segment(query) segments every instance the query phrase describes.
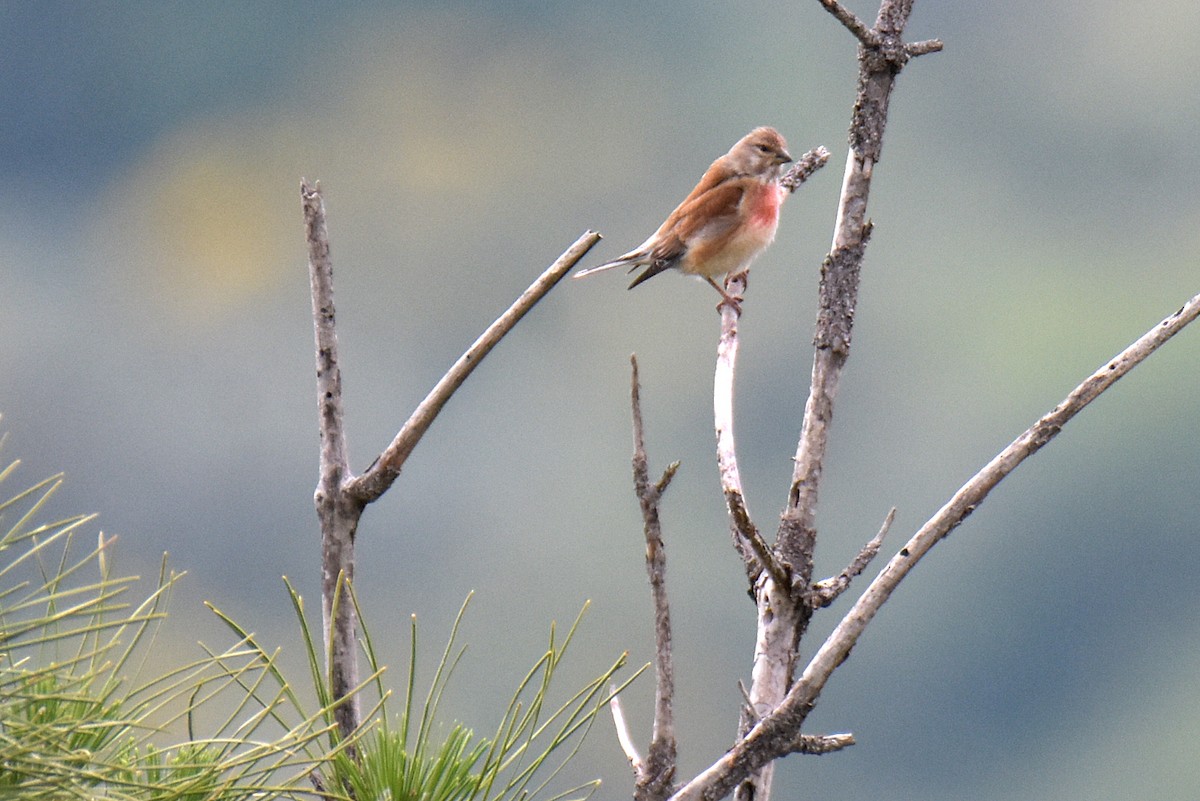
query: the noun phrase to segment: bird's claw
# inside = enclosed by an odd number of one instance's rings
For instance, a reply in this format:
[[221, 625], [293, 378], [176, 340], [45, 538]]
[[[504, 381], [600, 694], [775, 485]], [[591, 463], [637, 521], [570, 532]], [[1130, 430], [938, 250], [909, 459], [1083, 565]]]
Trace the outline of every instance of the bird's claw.
[[725, 292], [721, 292], [723, 300], [716, 305], [716, 310], [720, 313], [724, 307], [729, 307], [736, 315], [740, 316], [742, 312], [740, 304], [744, 298], [740, 295], [731, 295]]
[[744, 288], [748, 286], [748, 270], [744, 270], [735, 274], [728, 276], [722, 287], [710, 278], [709, 283], [722, 295], [722, 300], [716, 307], [717, 311], [721, 312], [722, 308], [728, 306], [736, 315], [740, 316], [742, 311], [740, 304], [744, 298], [741, 294], [728, 292], [730, 283], [735, 280], [739, 280]]

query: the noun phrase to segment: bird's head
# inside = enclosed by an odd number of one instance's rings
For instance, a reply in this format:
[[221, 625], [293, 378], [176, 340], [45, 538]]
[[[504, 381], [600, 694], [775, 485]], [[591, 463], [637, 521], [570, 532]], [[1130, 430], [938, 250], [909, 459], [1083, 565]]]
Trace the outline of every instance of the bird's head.
[[760, 127], [753, 130], [734, 145], [726, 156], [737, 174], [774, 178], [778, 176], [781, 165], [794, 161], [787, 150], [786, 140], [772, 127]]

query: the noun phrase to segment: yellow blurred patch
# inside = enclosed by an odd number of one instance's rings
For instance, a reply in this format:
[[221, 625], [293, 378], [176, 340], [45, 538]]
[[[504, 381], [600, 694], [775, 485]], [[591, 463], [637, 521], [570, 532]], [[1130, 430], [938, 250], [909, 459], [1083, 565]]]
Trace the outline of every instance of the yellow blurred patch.
[[233, 301], [264, 290], [278, 275], [281, 255], [264, 227], [271, 214], [269, 198], [240, 171], [213, 153], [194, 154], [163, 174], [162, 183], [150, 199], [147, 217], [149, 227], [144, 233], [152, 250], [161, 255], [161, 274], [175, 291], [204, 303], [212, 301]]
[[114, 189], [97, 222], [112, 281], [121, 294], [138, 293], [145, 295], [139, 305], [156, 307], [170, 315], [205, 316], [236, 311], [280, 283], [289, 255], [283, 236], [288, 222], [293, 223], [288, 233], [297, 237], [295, 219], [288, 219], [283, 187], [253, 156], [237, 133], [214, 126], [189, 130], [159, 146]]

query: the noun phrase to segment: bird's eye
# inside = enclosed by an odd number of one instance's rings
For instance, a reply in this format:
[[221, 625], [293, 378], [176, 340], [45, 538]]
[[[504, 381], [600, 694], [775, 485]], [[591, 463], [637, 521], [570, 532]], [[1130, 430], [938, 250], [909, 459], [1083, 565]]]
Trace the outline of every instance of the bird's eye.
[[759, 152], [766, 154], [770, 152], [770, 150], [766, 145], [759, 144], [755, 146]]

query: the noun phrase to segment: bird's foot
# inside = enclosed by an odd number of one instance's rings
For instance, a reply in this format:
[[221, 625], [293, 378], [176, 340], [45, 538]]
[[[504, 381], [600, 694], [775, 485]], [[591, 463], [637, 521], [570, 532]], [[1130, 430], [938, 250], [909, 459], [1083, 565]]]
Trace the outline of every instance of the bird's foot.
[[742, 314], [741, 303], [744, 299], [741, 295], [735, 295], [722, 291], [721, 294], [723, 299], [716, 305], [716, 311], [721, 312], [724, 307], [728, 307], [738, 316]]
[[[721, 287], [712, 278], [706, 277], [707, 282], [722, 296], [722, 301], [716, 305], [717, 312], [721, 312], [724, 307], [730, 308], [736, 315], [740, 316], [742, 312], [740, 303], [745, 299], [742, 295], [728, 292], [726, 288]], [[725, 285], [728, 286], [728, 280]]]

